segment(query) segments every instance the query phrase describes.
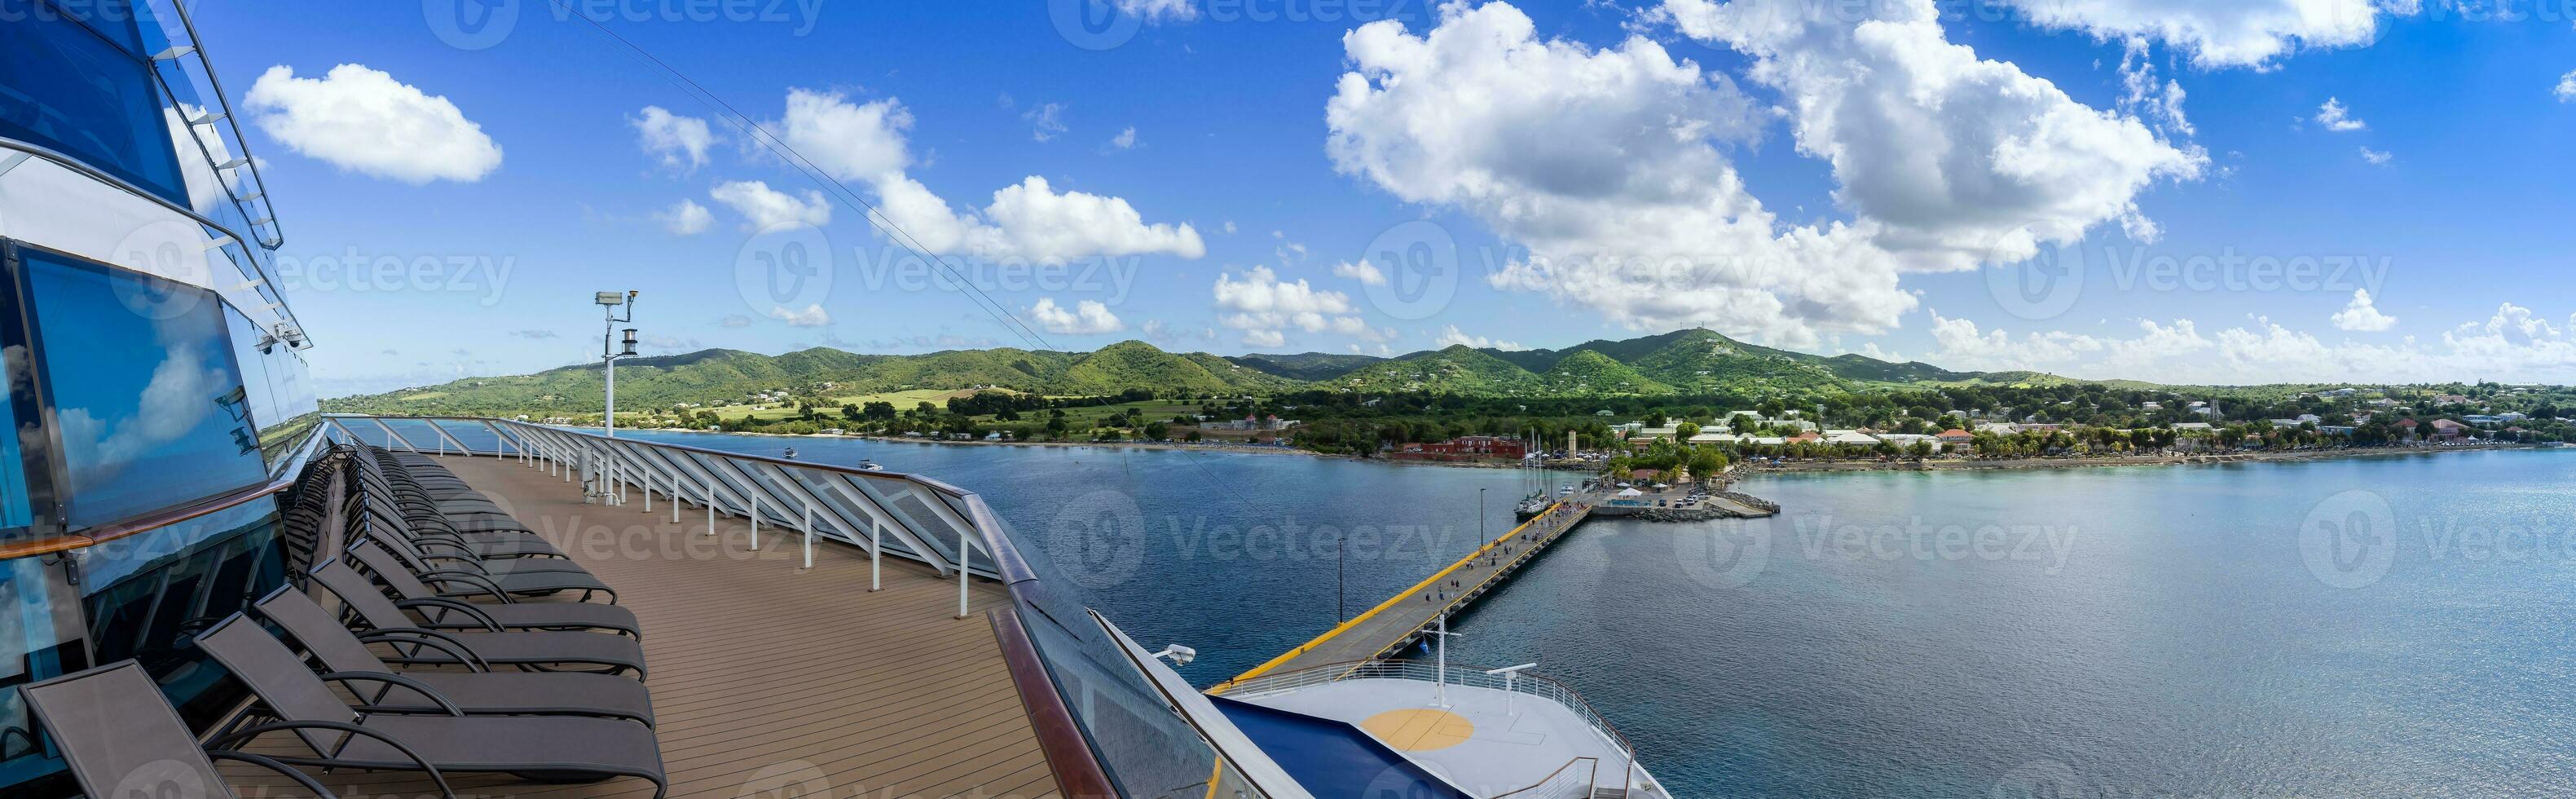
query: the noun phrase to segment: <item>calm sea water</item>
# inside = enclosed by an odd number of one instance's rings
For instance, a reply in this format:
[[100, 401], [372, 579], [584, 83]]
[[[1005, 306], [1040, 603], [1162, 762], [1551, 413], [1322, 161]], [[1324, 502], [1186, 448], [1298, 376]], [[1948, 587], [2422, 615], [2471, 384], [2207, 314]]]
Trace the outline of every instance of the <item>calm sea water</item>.
[[[2565, 795], [2576, 791], [2576, 535], [2576, 453], [2522, 451], [2282, 464], [1975, 473], [1806, 475], [1762, 478], [1745, 487], [1787, 507], [1770, 522], [1682, 525], [1594, 521], [1454, 626], [1453, 660], [1489, 666], [1529, 662], [1576, 687], [1637, 744], [1648, 766], [1683, 796]], [[809, 460], [849, 463], [864, 457], [980, 491], [1121, 625], [1150, 646], [1183, 642], [1203, 653], [1184, 673], [1201, 684], [1223, 680], [1332, 624], [1336, 538], [1347, 544], [1342, 573], [1353, 614], [1455, 558], [1478, 540], [1477, 488], [1486, 489], [1485, 532], [1500, 534], [1524, 484], [1514, 471], [1402, 467], [1300, 457], [1089, 448], [993, 448], [680, 434], [642, 435], [765, 455], [792, 444]]]

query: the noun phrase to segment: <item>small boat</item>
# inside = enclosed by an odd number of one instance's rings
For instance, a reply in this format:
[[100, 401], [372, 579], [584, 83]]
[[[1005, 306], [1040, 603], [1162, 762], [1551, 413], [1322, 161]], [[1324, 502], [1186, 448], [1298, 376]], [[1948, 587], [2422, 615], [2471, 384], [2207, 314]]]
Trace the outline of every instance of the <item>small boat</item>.
[[796, 459], [798, 455], [797, 451], [792, 447], [784, 448], [783, 458], [791, 460]]
[[857, 464], [857, 468], [869, 471], [883, 471], [884, 467], [869, 459], [863, 459]]

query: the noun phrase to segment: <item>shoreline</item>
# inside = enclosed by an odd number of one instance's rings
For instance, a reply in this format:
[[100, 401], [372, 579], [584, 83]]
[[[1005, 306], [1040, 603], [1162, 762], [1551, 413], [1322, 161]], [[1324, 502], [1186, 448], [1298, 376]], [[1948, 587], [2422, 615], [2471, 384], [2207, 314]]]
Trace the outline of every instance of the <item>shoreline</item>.
[[1937, 459], [1918, 462], [1813, 461], [1751, 466], [1736, 473], [1746, 476], [1771, 473], [1895, 472], [2068, 469], [2287, 462], [2357, 458], [2423, 456], [2457, 453], [2549, 449], [2540, 445], [2512, 444], [2427, 447], [2381, 447], [2277, 452], [2259, 451], [2212, 454], [2174, 454], [2072, 457]]
[[[2067, 469], [2225, 464], [2436, 455], [2450, 453], [2549, 449], [2532, 443], [2425, 447], [2380, 447], [2316, 450], [2102, 456], [1943, 459], [1887, 461], [1815, 460], [1762, 465], [1740, 462], [1727, 470], [1728, 481], [1764, 474], [1860, 472], [1906, 472]], [[807, 434], [692, 430], [679, 428], [623, 428], [659, 432], [755, 436], [789, 439], [831, 439], [926, 445], [1002, 447], [1120, 447], [1155, 450], [1318, 457], [1395, 466], [1494, 469], [1518, 469], [1520, 464], [1499, 461], [1491, 462], [1411, 460], [1319, 452], [1290, 447], [1241, 444], [1128, 441], [1005, 441], [953, 440], [818, 433]], [[1587, 470], [1550, 467], [1549, 472], [1583, 473]]]

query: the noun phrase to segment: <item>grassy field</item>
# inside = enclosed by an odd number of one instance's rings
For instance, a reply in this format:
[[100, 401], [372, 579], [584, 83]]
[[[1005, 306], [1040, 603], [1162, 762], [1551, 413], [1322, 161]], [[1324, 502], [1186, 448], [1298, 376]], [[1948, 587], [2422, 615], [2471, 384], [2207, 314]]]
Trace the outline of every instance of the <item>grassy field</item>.
[[[1145, 422], [1168, 421], [1176, 415], [1196, 415], [1202, 408], [1196, 404], [1180, 404], [1164, 401], [1142, 401], [1098, 406], [1075, 407], [1064, 409], [1068, 426], [1077, 429], [1084, 429], [1110, 417], [1125, 415], [1130, 408], [1140, 408]], [[1020, 411], [1022, 421], [1043, 423], [1049, 416], [1049, 410]], [[980, 422], [995, 422], [992, 416], [974, 417]], [[898, 403], [898, 407], [908, 407]]]
[[[890, 402], [899, 410], [908, 410], [925, 401], [944, 408], [949, 398], [971, 396], [974, 391], [954, 390], [919, 389], [862, 395], [835, 397], [825, 406], [816, 408], [817, 413], [833, 419], [839, 418], [839, 406], [843, 404], [864, 405], [870, 402]], [[720, 407], [711, 409], [721, 419], [729, 420], [749, 417], [769, 421], [795, 418], [798, 412], [791, 401], [767, 408], [744, 405]]]

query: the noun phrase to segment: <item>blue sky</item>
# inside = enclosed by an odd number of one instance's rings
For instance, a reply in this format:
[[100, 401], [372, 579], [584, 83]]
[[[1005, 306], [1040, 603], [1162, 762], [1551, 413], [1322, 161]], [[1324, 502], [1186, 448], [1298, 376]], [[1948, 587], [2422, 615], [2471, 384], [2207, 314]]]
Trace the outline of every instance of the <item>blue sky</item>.
[[[280, 258], [329, 394], [535, 370], [595, 356], [593, 290], [638, 289], [646, 350], [843, 348], [898, 353], [993, 345], [1088, 349], [1127, 338], [1207, 352], [1409, 352], [1457, 341], [1546, 348], [1701, 324], [1747, 340], [1821, 352], [1858, 351], [1964, 368], [2037, 368], [2084, 376], [2191, 381], [2502, 379], [2576, 382], [2576, 302], [2568, 301], [2576, 101], [2576, 21], [2554, 6], [2500, 21], [2484, 6], [2349, 0], [2323, 19], [2265, 14], [2272, 1], [2046, 0], [2051, 11], [1885, 0], [1842, 14], [1770, 0], [1448, 5], [1303, 1], [1115, 0], [1105, 35], [1059, 26], [1048, 4], [839, 3], [824, 7], [623, 2], [576, 4], [796, 146], [870, 203], [911, 186], [947, 207], [903, 212], [901, 228], [968, 265], [991, 299], [1034, 333], [998, 321], [965, 292], [923, 286], [888, 266], [904, 256], [848, 204], [813, 201], [814, 182], [593, 28], [544, 2], [492, 3], [506, 24], [459, 36], [453, 4], [417, 3], [205, 5], [197, 20], [248, 127], [290, 239]], [[795, 243], [830, 256], [829, 289], [763, 297], [761, 266]], [[1369, 270], [1402, 282], [1389, 242], [1429, 253], [1430, 296], [1363, 281]], [[645, 108], [704, 122], [712, 143], [654, 147]], [[816, 229], [748, 229], [757, 213], [770, 222], [827, 219]], [[349, 279], [351, 260], [409, 270]], [[800, 88], [815, 112], [801, 122], [787, 107]], [[2267, 273], [2255, 261], [2316, 268]]]

